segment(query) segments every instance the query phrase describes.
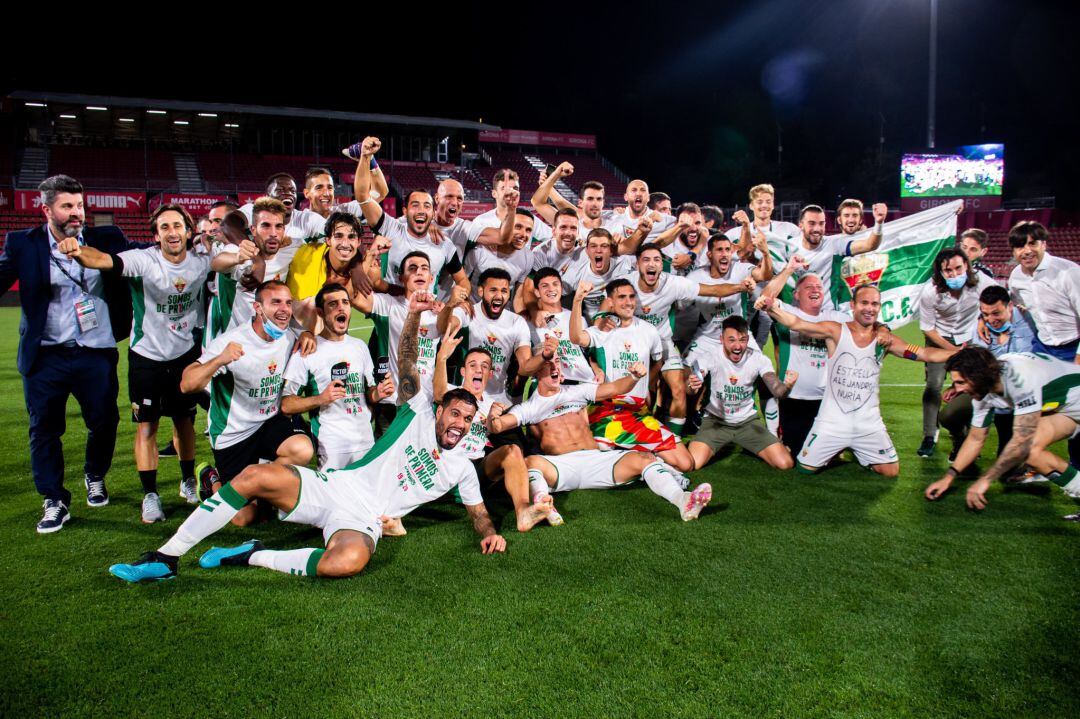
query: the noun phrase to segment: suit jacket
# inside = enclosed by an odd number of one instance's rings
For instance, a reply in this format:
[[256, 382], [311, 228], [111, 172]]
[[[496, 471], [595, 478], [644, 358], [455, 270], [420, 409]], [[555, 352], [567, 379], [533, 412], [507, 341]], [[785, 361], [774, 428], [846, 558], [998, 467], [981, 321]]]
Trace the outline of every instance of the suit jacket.
[[[17, 361], [18, 371], [25, 376], [33, 370], [44, 331], [51, 294], [50, 263], [50, 243], [47, 231], [43, 224], [32, 228], [8, 233], [0, 259], [0, 296], [18, 280], [22, 312], [19, 330], [20, 338]], [[104, 298], [108, 305], [113, 335], [117, 341], [126, 338], [130, 331], [132, 316], [131, 300], [125, 279], [117, 273], [102, 272]], [[85, 244], [106, 253], [116, 253], [145, 246], [128, 240], [120, 229], [114, 226], [83, 228], [82, 235]]]

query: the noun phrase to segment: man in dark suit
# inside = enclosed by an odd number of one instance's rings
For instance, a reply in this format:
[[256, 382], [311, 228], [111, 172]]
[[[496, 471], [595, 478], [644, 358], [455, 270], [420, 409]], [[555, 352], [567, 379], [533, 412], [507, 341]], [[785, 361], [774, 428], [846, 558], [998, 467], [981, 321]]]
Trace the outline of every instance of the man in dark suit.
[[70, 493], [64, 486], [64, 464], [61, 439], [66, 427], [65, 410], [68, 397], [73, 394], [79, 404], [88, 432], [83, 473], [88, 505], [95, 508], [109, 503], [104, 480], [114, 452], [118, 419], [117, 340], [127, 336], [131, 320], [131, 303], [123, 278], [84, 268], [57, 251], [58, 241], [71, 237], [104, 252], [114, 253], [137, 247], [117, 227], [86, 228], [82, 185], [71, 177], [56, 174], [39, 185], [46, 221], [44, 225], [9, 233], [0, 256], [0, 295], [18, 281], [22, 311], [17, 366], [23, 377], [25, 402], [29, 416], [31, 467], [36, 488], [44, 498], [44, 514], [36, 529], [38, 533], [58, 532], [69, 518]]

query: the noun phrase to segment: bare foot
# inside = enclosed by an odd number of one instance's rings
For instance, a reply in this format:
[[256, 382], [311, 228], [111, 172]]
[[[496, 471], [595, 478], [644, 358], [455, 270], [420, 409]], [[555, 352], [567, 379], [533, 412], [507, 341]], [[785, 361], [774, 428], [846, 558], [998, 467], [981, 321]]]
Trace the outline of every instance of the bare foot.
[[407, 533], [399, 517], [397, 518], [383, 517], [382, 534], [383, 536], [390, 537], [405, 536]]
[[548, 518], [551, 511], [553, 511], [553, 503], [549, 495], [546, 501], [537, 502], [531, 505], [522, 512], [517, 513], [517, 528], [519, 532], [527, 532], [538, 523]]

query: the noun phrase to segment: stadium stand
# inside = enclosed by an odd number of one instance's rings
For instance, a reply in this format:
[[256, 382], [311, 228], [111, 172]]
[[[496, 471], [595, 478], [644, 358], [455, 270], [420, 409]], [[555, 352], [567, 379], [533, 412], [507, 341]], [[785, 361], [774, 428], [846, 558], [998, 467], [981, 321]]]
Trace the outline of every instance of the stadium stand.
[[177, 183], [174, 154], [166, 150], [123, 148], [101, 148], [71, 145], [51, 145], [48, 154], [49, 174], [65, 173], [78, 178], [86, 186], [101, 189], [164, 189], [174, 187]]

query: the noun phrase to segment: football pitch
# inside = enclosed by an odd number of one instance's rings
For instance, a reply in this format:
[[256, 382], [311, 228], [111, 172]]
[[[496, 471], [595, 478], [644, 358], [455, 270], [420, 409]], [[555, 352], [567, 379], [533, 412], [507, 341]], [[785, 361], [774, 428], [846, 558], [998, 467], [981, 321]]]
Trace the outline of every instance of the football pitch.
[[[406, 517], [407, 537], [383, 539], [365, 572], [345, 581], [301, 579], [261, 569], [199, 570], [196, 561], [207, 541], [182, 560], [178, 579], [151, 585], [129, 586], [107, 574], [108, 566], [159, 546], [191, 509], [177, 496], [177, 460], [163, 460], [158, 474], [168, 522], [145, 527], [139, 520], [141, 493], [131, 453], [133, 428], [126, 406], [126, 342], [121, 348], [120, 431], [107, 508], [88, 509], [82, 485], [83, 424], [72, 400], [64, 442], [74, 518], [58, 535], [35, 535], [42, 504], [30, 478], [26, 417], [16, 360], [18, 309], [0, 309], [0, 487], [5, 501], [0, 506], [0, 716], [336, 717], [801, 716], [1080, 716], [1080, 526], [1060, 520], [1078, 506], [1054, 487], [1025, 491], [991, 489], [989, 509], [979, 515], [964, 509], [965, 481], [941, 502], [927, 503], [920, 492], [947, 467], [948, 439], [928, 461], [914, 454], [921, 439], [921, 366], [890, 357], [885, 364], [882, 410], [902, 460], [899, 480], [880, 479], [850, 462], [814, 477], [772, 471], [751, 457], [729, 453], [691, 478], [714, 484], [714, 502], [696, 522], [682, 523], [675, 509], [640, 484], [613, 491], [585, 491], [555, 497], [567, 524], [518, 535], [510, 515], [501, 519], [508, 553], [484, 557], [462, 508], [451, 503], [429, 505]], [[252, 529], [228, 528], [211, 541], [230, 546], [256, 535], [274, 549], [319, 545], [320, 531], [274, 521]], [[208, 445], [200, 438], [198, 459], [211, 459]], [[992, 435], [980, 464], [985, 465], [997, 442]], [[917, 342], [917, 328], [909, 325], [901, 334]]]

